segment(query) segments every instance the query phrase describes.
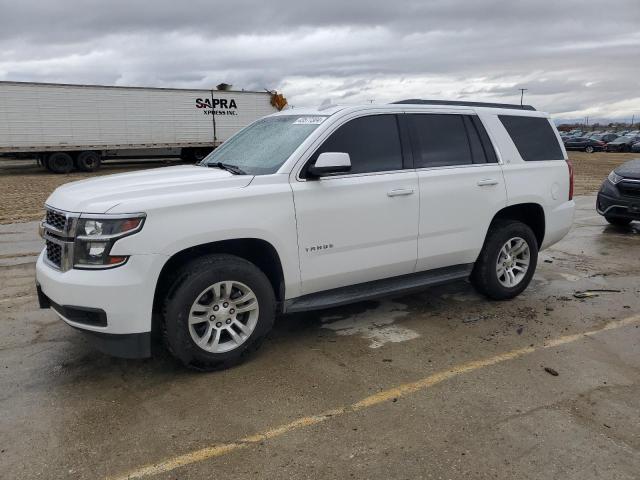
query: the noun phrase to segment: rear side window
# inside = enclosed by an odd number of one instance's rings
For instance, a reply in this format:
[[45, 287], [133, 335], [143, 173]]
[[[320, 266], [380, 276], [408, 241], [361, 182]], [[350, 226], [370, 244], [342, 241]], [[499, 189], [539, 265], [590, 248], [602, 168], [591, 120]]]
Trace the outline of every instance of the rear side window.
[[470, 144], [467, 135], [462, 115], [448, 114], [409, 114], [409, 126], [414, 155], [414, 164], [415, 168], [464, 165], [473, 164]]
[[474, 115], [440, 114], [409, 114], [409, 127], [414, 153], [414, 168], [424, 168], [446, 166], [468, 165], [474, 163], [497, 163], [497, 157], [484, 127], [478, 117]]
[[352, 166], [350, 173], [364, 173], [399, 170], [403, 168], [402, 152], [397, 120], [395, 115], [376, 115], [363, 117], [352, 120], [338, 128], [321, 146], [314, 154], [310, 160], [311, 165], [315, 162], [319, 154], [325, 152], [343, 152], [349, 154]]
[[512, 139], [522, 158], [526, 161], [564, 160], [563, 154], [553, 129], [547, 118], [503, 115], [499, 115], [500, 120]]

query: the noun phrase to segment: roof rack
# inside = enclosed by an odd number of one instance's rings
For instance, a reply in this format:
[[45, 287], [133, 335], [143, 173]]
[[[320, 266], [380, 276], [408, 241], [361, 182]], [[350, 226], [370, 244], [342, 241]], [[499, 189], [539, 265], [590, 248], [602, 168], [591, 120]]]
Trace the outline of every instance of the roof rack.
[[409, 99], [408, 99], [395, 102], [391, 102], [394, 104], [417, 104], [426, 105], [424, 104], [439, 105], [464, 106], [499, 108], [507, 109], [530, 110], [534, 111], [536, 110], [533, 106], [529, 105], [508, 104], [500, 103], [478, 102], [462, 101], [440, 100]]

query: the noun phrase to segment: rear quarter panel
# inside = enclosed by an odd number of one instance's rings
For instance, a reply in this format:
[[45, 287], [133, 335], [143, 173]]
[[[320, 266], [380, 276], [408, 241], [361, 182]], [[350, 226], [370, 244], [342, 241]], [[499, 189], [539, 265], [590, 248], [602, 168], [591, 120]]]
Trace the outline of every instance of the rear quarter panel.
[[[503, 172], [507, 194], [507, 206], [525, 203], [533, 203], [541, 205], [545, 214], [545, 236], [541, 249], [549, 246], [563, 238], [569, 232], [573, 219], [575, 205], [573, 200], [569, 200], [570, 177], [566, 151], [557, 130], [552, 126], [563, 153], [564, 160], [534, 161], [524, 161], [520, 155], [517, 148], [496, 114], [481, 114], [482, 119], [491, 136], [498, 144], [503, 164]], [[513, 111], [504, 113], [512, 115]]]

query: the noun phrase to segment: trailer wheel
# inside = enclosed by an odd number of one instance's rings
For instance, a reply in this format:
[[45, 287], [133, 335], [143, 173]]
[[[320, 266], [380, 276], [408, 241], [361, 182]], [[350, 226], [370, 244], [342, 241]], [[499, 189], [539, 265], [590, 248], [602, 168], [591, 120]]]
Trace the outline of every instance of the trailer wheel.
[[70, 172], [74, 169], [74, 165], [73, 158], [68, 153], [62, 152], [54, 152], [47, 157], [46, 164], [47, 169], [54, 173], [59, 174], [65, 174]]
[[101, 155], [94, 151], [84, 151], [79, 153], [76, 159], [75, 164], [77, 169], [81, 171], [88, 172], [93, 172], [99, 169], [101, 164]]
[[208, 148], [199, 148], [194, 150], [194, 159], [198, 162], [202, 161], [206, 156], [208, 156], [212, 149]]
[[182, 150], [181, 157], [184, 161], [193, 162], [201, 162], [212, 150], [212, 148], [202, 147], [200, 148], [186, 148]]

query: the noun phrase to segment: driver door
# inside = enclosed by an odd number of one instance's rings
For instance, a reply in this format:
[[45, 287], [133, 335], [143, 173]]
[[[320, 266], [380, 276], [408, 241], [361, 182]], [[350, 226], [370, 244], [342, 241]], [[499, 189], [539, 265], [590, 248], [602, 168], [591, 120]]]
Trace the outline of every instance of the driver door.
[[292, 183], [296, 216], [302, 293], [306, 294], [410, 273], [414, 271], [417, 258], [417, 244], [419, 212], [418, 176], [413, 169], [404, 169], [404, 164], [398, 120], [394, 114], [383, 114], [355, 118], [340, 126], [328, 137], [307, 163], [312, 164], [321, 152], [342, 152], [350, 154], [351, 168], [349, 173], [317, 179], [305, 178], [304, 168], [300, 178]]

